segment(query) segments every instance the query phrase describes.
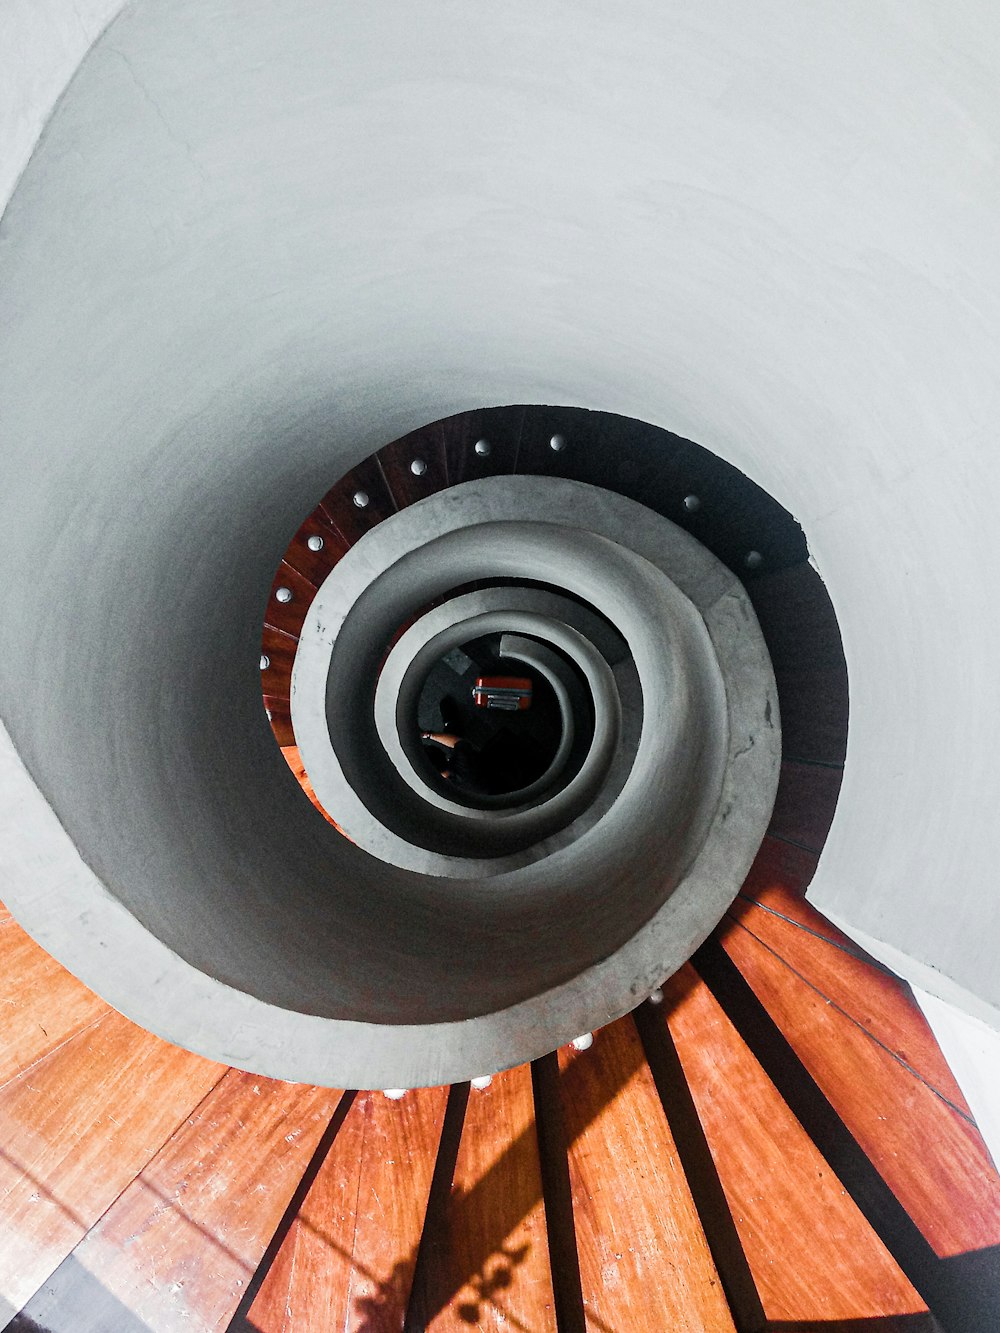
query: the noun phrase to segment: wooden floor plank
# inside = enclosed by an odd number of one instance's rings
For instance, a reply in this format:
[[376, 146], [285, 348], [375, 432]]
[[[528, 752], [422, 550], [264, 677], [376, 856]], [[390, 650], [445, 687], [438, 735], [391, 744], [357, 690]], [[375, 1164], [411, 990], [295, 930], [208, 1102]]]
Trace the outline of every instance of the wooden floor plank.
[[400, 1329], [408, 1299], [448, 1089], [411, 1090], [401, 1101], [391, 1101], [378, 1092], [359, 1093], [288, 1234], [271, 1274], [262, 1286], [249, 1312], [249, 1326], [263, 1333], [314, 1333], [316, 1329], [373, 1333]]
[[560, 1052], [561, 1079], [581, 1276], [588, 1328], [596, 1333], [625, 1329], [633, 1333], [696, 1333], [732, 1331], [734, 1326], [634, 1025], [628, 1018], [600, 1031], [591, 1050], [579, 1053], [569, 1050]]
[[[702, 982], [688, 964], [664, 986], [663, 1021], [668, 1022], [768, 1319], [774, 1323], [871, 1319], [920, 1315], [927, 1309]], [[932, 1333], [929, 1317], [914, 1325], [914, 1333]]]
[[110, 1012], [57, 1048], [0, 1091], [0, 1299], [19, 1310], [162, 1146], [177, 1126], [223, 1075], [223, 1068], [171, 1045], [133, 1025], [114, 1011]]
[[10, 916], [0, 922], [0, 1087], [75, 1034], [108, 1012], [108, 1006], [30, 938]]
[[922, 1015], [902, 983], [826, 942], [762, 911], [745, 908], [740, 924], [723, 933], [724, 947], [795, 1052], [887, 1184], [940, 1257], [1000, 1244], [1000, 1181], [978, 1132], [961, 1113], [964, 1104]]
[[434, 1333], [458, 1333], [471, 1327], [496, 1332], [525, 1328], [538, 1333], [556, 1329], [546, 1240], [545, 1221], [529, 1065], [496, 1075], [487, 1090], [472, 1090], [468, 1104], [438, 1263], [429, 1278], [429, 1300], [433, 1314], [427, 1326]]
[[159, 1333], [225, 1329], [340, 1097], [336, 1091], [267, 1080], [231, 1069], [188, 1117], [29, 1304], [24, 1314], [51, 1333], [109, 1333], [124, 1312]]
[[833, 1002], [880, 1041], [971, 1119], [970, 1109], [930, 1029], [905, 983], [877, 962], [807, 902], [778, 884], [760, 885], [752, 896], [742, 891], [729, 913]]

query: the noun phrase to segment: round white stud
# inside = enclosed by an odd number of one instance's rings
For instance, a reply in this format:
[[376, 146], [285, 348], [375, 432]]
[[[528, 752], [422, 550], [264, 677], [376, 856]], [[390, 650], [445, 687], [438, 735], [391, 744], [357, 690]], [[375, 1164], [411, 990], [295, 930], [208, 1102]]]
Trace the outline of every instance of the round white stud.
[[550, 440], [550, 447], [553, 451], [560, 452], [564, 450], [566, 446], [566, 441], [564, 436], [560, 434], [554, 434]]
[[590, 1048], [593, 1044], [593, 1034], [588, 1032], [581, 1035], [573, 1039], [571, 1044], [573, 1048], [578, 1051], [584, 1051]]
[[322, 536], [314, 533], [307, 538], [307, 546], [310, 551], [317, 552], [323, 549], [324, 544], [324, 540]]
[[484, 438], [482, 438], [475, 442], [474, 449], [475, 453], [481, 457], [485, 457], [489, 455], [492, 447], [490, 441]]
[[262, 672], [267, 670], [270, 666], [270, 660], [269, 656], [265, 654], [261, 654], [260, 659], [260, 669]]
[[661, 987], [655, 987], [648, 997], [649, 1003], [654, 1005], [658, 1005], [662, 1003], [664, 999], [664, 993]]
[[492, 1081], [492, 1076], [487, 1075], [474, 1078], [471, 1081], [471, 1088], [478, 1090], [483, 1090], [489, 1087]]
[[701, 500], [696, 494], [690, 494], [684, 497], [683, 505], [688, 512], [696, 512], [701, 506]]
[[384, 1089], [382, 1094], [388, 1099], [396, 1101], [401, 1100], [405, 1095], [408, 1090], [400, 1088]]
[[286, 604], [293, 600], [293, 593], [288, 587], [282, 586], [275, 591], [275, 598], [279, 603]]
[[370, 498], [367, 492], [360, 489], [355, 491], [352, 498], [355, 506], [359, 508], [367, 507]]
[[418, 476], [424, 475], [427, 469], [427, 465], [425, 460], [419, 457], [413, 459], [410, 465], [410, 470], [413, 475]]
[[763, 562], [763, 556], [759, 551], [751, 550], [746, 554], [744, 562], [747, 568], [752, 569], [759, 568]]

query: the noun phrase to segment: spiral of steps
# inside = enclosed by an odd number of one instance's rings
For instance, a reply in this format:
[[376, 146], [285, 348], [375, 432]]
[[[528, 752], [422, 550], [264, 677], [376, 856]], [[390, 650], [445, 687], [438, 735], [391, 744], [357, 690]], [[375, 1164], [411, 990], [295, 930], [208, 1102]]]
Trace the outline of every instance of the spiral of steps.
[[[5, 915], [0, 927], [6, 987], [0, 1122], [5, 1130], [0, 1197], [0, 1294], [9, 1329], [26, 1333], [169, 1333], [182, 1329], [299, 1333], [327, 1327], [357, 1330], [689, 1330], [787, 1333], [986, 1329], [997, 1313], [1000, 1183], [965, 1101], [907, 987], [841, 933], [804, 899], [838, 800], [847, 733], [847, 679], [835, 614], [793, 519], [746, 478], [698, 446], [629, 420], [570, 409], [516, 407], [461, 413], [396, 440], [337, 481], [290, 539], [268, 594], [260, 660], [263, 707], [294, 779], [330, 823], [345, 812], [317, 797], [293, 727], [295, 685], [300, 639], [333, 572], [395, 515], [484, 479], [530, 488], [555, 477], [639, 502], [693, 537], [742, 580], [772, 665], [784, 745], [766, 835], [720, 922], [686, 962], [664, 963], [654, 989], [632, 1012], [526, 1061], [485, 1063], [475, 1080], [384, 1090], [284, 1082], [192, 1054], [134, 1025], [77, 981]], [[429, 617], [471, 600], [512, 596], [508, 585], [467, 579], [388, 636], [399, 646]], [[537, 605], [551, 606], [552, 592], [534, 586]], [[375, 678], [363, 690], [374, 711]]]
[[[0, 1327], [32, 1333], [481, 1329], [563, 1333], [993, 1333], [1000, 1325], [1000, 1183], [989, 1154], [990, 1046], [1000, 1025], [994, 819], [997, 523], [997, 10], [985, 0], [883, 6], [684, 4], [459, 6], [215, 0], [9, 0], [2, 15], [0, 554], [4, 591], [0, 707]], [[468, 647], [549, 681], [565, 744], [526, 787], [470, 796], [427, 765], [424, 672]], [[697, 581], [672, 581], [690, 553], [747, 630], [724, 645]], [[970, 1031], [984, 1044], [952, 1073], [921, 1012], [959, 1056]], [[699, 911], [679, 910], [703, 870]]]

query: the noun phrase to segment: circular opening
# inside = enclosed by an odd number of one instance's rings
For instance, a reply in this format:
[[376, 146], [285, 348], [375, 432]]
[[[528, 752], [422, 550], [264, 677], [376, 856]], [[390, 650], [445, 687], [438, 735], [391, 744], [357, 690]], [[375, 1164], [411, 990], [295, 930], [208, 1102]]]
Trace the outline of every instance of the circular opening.
[[429, 669], [419, 696], [415, 724], [422, 738], [425, 762], [437, 780], [453, 793], [470, 798], [513, 796], [538, 782], [550, 769], [562, 743], [567, 721], [553, 687], [540, 671], [528, 669], [523, 661], [502, 655], [500, 632], [462, 643], [438, 659]]

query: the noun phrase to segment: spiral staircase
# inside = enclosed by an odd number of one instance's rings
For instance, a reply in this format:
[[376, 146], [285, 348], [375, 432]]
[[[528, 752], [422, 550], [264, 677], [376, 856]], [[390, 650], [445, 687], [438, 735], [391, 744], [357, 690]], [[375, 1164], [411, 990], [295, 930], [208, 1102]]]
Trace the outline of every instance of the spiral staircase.
[[315, 596], [350, 549], [402, 510], [482, 477], [562, 477], [639, 500], [693, 535], [744, 580], [773, 664], [783, 730], [780, 778], [766, 835], [736, 898], [711, 936], [632, 1013], [532, 1061], [453, 1086], [359, 1091], [277, 1081], [190, 1054], [133, 1025], [69, 975], [7, 916], [2, 924], [6, 982], [2, 1290], [11, 1330], [98, 1333], [205, 1328], [281, 1333], [318, 1329], [738, 1330], [985, 1329], [996, 1314], [1000, 1184], [966, 1103], [906, 986], [835, 928], [804, 898], [837, 804], [847, 733], [847, 676], [834, 612], [792, 517], [735, 469], [696, 445], [627, 419], [571, 409], [519, 407], [461, 413], [396, 440], [340, 478], [295, 532], [272, 579], [261, 644], [261, 696], [274, 736], [301, 788], [332, 824], [311, 786], [292, 728], [293, 661]]
[[[995, 274], [996, 14], [990, 5], [692, 7], [517, 5], [484, 16], [438, 0], [420, 8], [187, 0], [9, 1], [0, 51], [10, 132], [2, 173], [0, 562], [5, 590], [0, 743], [0, 1326], [26, 1333], [464, 1329], [715, 1333], [990, 1333], [1000, 1326], [1000, 1182], [970, 1106], [911, 991], [998, 1027], [991, 784], [998, 729], [991, 709], [1000, 633], [987, 609], [1000, 553], [995, 502]], [[580, 751], [533, 803], [476, 804], [421, 768], [414, 693], [432, 656], [506, 623], [589, 703], [571, 719]]]

